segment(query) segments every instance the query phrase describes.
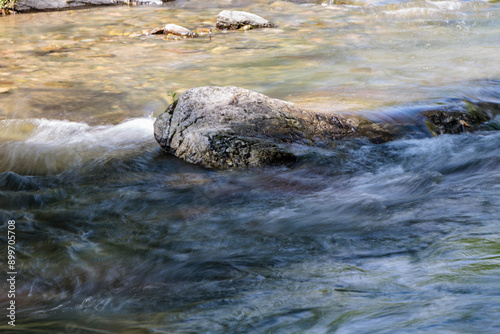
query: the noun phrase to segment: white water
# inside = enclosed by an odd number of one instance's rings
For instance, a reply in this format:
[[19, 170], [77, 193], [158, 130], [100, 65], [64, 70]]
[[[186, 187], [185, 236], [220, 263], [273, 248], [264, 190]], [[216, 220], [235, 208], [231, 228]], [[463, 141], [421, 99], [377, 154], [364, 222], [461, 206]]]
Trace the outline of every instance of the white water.
[[36, 175], [57, 174], [70, 169], [77, 169], [92, 161], [103, 163], [111, 159], [124, 159], [135, 156], [142, 151], [151, 149], [157, 145], [152, 135], [154, 118], [140, 118], [128, 120], [116, 125], [90, 126], [84, 123], [78, 123], [66, 121], [39, 119], [21, 120], [8, 120], [0, 121], [0, 130], [2, 134], [0, 144], [0, 172], [11, 171], [20, 174]]

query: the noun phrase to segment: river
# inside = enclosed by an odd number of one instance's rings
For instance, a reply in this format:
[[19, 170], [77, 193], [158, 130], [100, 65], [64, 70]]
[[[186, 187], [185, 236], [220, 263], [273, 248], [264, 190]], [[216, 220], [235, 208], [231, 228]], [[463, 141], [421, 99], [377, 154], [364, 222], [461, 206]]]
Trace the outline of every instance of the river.
[[[377, 145], [361, 139], [339, 141], [333, 148], [303, 148], [299, 161], [294, 165], [230, 170], [212, 170], [189, 164], [163, 152], [153, 138], [153, 121], [172, 100], [172, 93], [204, 85], [239, 86], [323, 112], [361, 113], [396, 123], [421, 109], [462, 99], [495, 105], [491, 128], [500, 128], [500, 4], [486, 1], [313, 1], [303, 4], [258, 0], [197, 1], [179, 0], [160, 7], [109, 7], [0, 17], [0, 215], [2, 279], [0, 301], [3, 333], [500, 333], [500, 131], [489, 131], [434, 137], [408, 133], [399, 140]], [[191, 40], [174, 41], [143, 33], [170, 22], [190, 28], [213, 27], [221, 9], [249, 10], [276, 23], [278, 28], [223, 32]], [[7, 324], [7, 251], [8, 221], [16, 221], [16, 327]]]

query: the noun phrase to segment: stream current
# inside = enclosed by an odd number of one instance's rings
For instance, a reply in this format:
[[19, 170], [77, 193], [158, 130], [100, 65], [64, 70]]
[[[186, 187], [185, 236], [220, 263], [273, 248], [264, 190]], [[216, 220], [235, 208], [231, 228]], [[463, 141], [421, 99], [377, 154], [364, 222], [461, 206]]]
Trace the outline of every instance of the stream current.
[[[372, 144], [364, 140], [345, 140], [330, 149], [303, 147], [299, 162], [293, 165], [234, 170], [210, 170], [186, 163], [163, 152], [153, 138], [153, 121], [171, 102], [172, 93], [203, 85], [236, 85], [322, 112], [360, 113], [393, 122], [414, 116], [416, 111], [458, 98], [500, 106], [500, 8], [497, 2], [469, 1], [311, 1], [302, 5], [279, 1], [177, 1], [161, 7], [112, 7], [0, 17], [0, 228], [2, 276], [6, 278], [8, 220], [16, 220], [16, 327], [7, 324], [8, 282], [1, 278], [1, 333], [491, 333], [500, 332], [500, 131], [486, 131], [457, 135], [409, 134], [386, 144]], [[171, 22], [191, 29], [214, 26], [217, 14], [223, 9], [247, 10], [272, 20], [278, 28], [214, 33], [213, 37], [174, 41], [142, 33]], [[494, 113], [490, 128], [500, 128], [499, 115]]]

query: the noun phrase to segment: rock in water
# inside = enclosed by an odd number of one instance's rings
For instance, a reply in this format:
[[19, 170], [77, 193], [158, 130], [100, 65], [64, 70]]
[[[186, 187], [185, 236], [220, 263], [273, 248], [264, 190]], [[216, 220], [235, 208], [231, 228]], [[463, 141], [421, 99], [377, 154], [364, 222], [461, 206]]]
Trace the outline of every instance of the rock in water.
[[181, 26], [174, 24], [168, 24], [163, 27], [159, 28], [156, 28], [151, 31], [151, 34], [163, 34], [168, 35], [170, 34], [182, 37], [197, 37], [198, 35], [190, 30]]
[[[342, 138], [363, 138], [374, 143], [382, 143], [406, 136], [415, 137], [466, 132], [485, 129], [492, 117], [500, 108], [497, 104], [460, 100], [436, 108], [418, 107], [403, 113], [400, 119], [383, 116], [376, 120], [376, 115], [341, 115], [319, 113], [301, 109], [291, 103], [271, 98], [252, 91], [236, 87], [210, 87], [190, 88], [161, 115], [156, 120], [154, 126], [154, 135], [159, 144], [167, 151], [189, 162], [209, 167], [223, 168], [232, 167], [258, 166], [268, 164], [281, 164], [297, 160], [294, 150], [295, 144], [314, 146], [327, 146]], [[489, 128], [496, 128], [493, 123]]]
[[327, 144], [333, 140], [351, 134], [355, 128], [355, 123], [340, 116], [319, 114], [303, 110], [290, 103], [271, 98], [252, 91], [236, 87], [216, 87], [211, 86], [190, 89], [183, 93], [178, 101], [169, 106], [166, 112], [160, 115], [155, 122], [154, 135], [159, 144], [167, 151], [189, 162], [209, 167], [233, 167], [256, 166], [267, 164], [277, 164], [295, 161], [296, 157], [290, 148], [293, 143], [316, 145]]
[[[123, 5], [131, 3], [127, 0], [16, 0], [16, 9], [21, 12], [39, 11], [56, 10], [60, 10], [83, 7], [106, 5]], [[162, 5], [163, 2], [174, 1], [172, 0], [134, 0], [133, 4], [154, 5]]]
[[241, 27], [250, 25], [254, 28], [268, 28], [276, 26], [269, 21], [257, 15], [248, 12], [240, 11], [232, 11], [224, 10], [218, 14], [217, 19], [216, 27], [221, 30], [233, 30], [238, 29]]

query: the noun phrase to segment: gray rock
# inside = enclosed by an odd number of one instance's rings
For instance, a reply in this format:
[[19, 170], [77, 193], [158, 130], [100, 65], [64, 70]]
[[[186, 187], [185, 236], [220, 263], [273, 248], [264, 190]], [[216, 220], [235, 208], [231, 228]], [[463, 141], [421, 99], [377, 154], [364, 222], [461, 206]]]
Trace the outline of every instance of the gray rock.
[[[20, 12], [40, 11], [57, 10], [69, 9], [73, 8], [104, 5], [117, 5], [128, 4], [129, 0], [18, 0], [16, 4], [16, 10]], [[134, 0], [129, 2], [131, 3], [149, 5], [160, 5], [165, 2], [174, 1], [172, 0]]]
[[242, 11], [232, 11], [224, 10], [218, 14], [217, 19], [216, 27], [221, 30], [227, 30], [238, 29], [244, 26], [251, 26], [255, 28], [268, 28], [276, 26], [269, 21], [257, 15], [250, 13]]
[[151, 31], [151, 34], [163, 34], [167, 35], [170, 34], [183, 37], [197, 37], [198, 35], [192, 31], [188, 29], [178, 25], [174, 24], [168, 24], [163, 27], [160, 28], [156, 28]]
[[189, 162], [209, 167], [239, 167], [281, 163], [295, 161], [296, 157], [291, 148], [292, 144], [315, 145], [326, 145], [336, 139], [352, 134], [356, 126], [355, 122], [340, 116], [315, 113], [303, 110], [290, 103], [271, 98], [252, 91], [236, 87], [209, 87], [192, 88], [183, 93], [177, 102], [169, 106], [166, 112], [160, 115], [155, 122], [154, 135], [159, 144], [167, 151]]
[[488, 126], [493, 115], [500, 113], [500, 107], [497, 103], [474, 102], [464, 99], [450, 102], [433, 107], [416, 106], [408, 109], [403, 113], [379, 113], [373, 112], [362, 115], [343, 115], [325, 114], [304, 110], [290, 103], [268, 97], [252, 91], [236, 87], [211, 87], [188, 89], [179, 99], [168, 107], [167, 111], [158, 117], [154, 125], [154, 135], [159, 144], [167, 151], [189, 162], [209, 167], [223, 168], [230, 167], [258, 166], [266, 164], [281, 164], [297, 160], [294, 150], [298, 144], [312, 146], [328, 146], [343, 138], [364, 138], [374, 143], [381, 143], [403, 137], [428, 137], [434, 135], [459, 133], [494, 128], [495, 124]]
[[392, 110], [373, 111], [362, 115], [358, 120], [358, 125], [356, 131], [356, 136], [366, 138], [375, 143], [381, 143], [403, 137], [407, 137], [420, 138], [445, 134], [458, 134], [466, 132], [473, 132], [479, 130], [487, 130], [489, 126], [488, 124], [499, 109], [497, 104], [477, 101], [476, 102], [465, 99], [450, 99], [434, 104], [418, 104], [413, 106], [408, 105], [403, 108], [397, 106]]

